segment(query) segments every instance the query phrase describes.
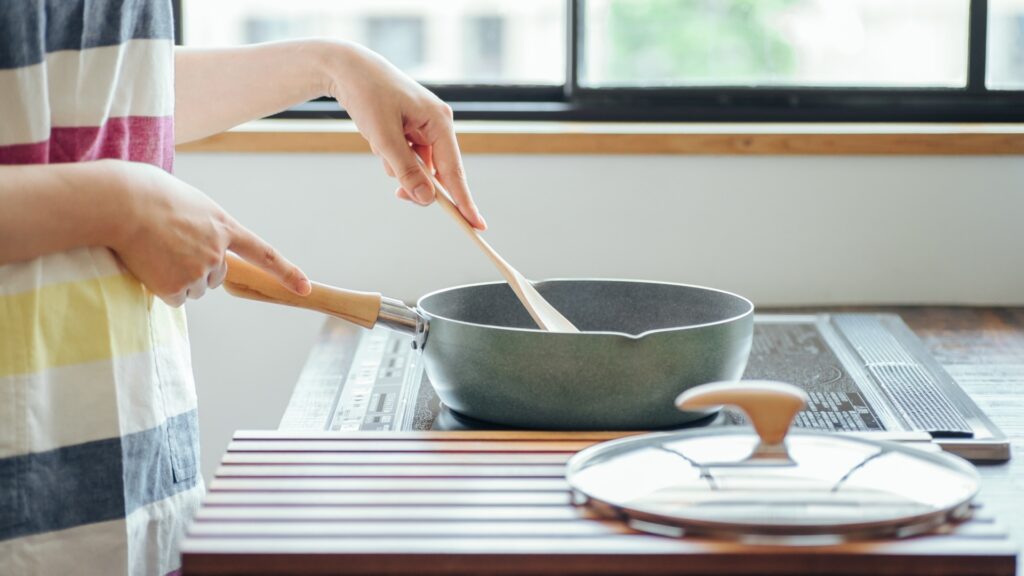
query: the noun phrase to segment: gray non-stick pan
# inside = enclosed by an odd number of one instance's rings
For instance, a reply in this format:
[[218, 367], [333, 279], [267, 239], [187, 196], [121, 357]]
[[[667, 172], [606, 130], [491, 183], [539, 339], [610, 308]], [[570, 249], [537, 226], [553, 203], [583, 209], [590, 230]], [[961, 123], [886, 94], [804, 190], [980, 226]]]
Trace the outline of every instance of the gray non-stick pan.
[[685, 424], [707, 413], [677, 411], [673, 401], [682, 391], [704, 383], [739, 379], [746, 365], [752, 340], [754, 306], [747, 298], [716, 289], [669, 283], [597, 279], [550, 280], [536, 283], [537, 290], [582, 331], [576, 334], [539, 331], [506, 282], [497, 282], [453, 287], [425, 295], [412, 307], [379, 294], [349, 291], [314, 283], [310, 296], [294, 296], [267, 274], [231, 256], [225, 288], [235, 296], [317, 310], [371, 328], [378, 323], [413, 335], [413, 346], [424, 354], [427, 374], [441, 400], [452, 409], [467, 416], [499, 424], [538, 429], [618, 430], [663, 428]]

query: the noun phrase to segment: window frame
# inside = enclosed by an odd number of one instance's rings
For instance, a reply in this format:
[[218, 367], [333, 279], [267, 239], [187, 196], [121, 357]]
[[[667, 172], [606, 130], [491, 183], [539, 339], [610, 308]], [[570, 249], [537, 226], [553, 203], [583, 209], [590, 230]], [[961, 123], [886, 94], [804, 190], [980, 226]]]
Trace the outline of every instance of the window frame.
[[[584, 0], [564, 0], [567, 12], [566, 83], [560, 86], [512, 85], [426, 85], [453, 107], [456, 119], [471, 120], [687, 122], [1024, 122], [1024, 90], [992, 90], [986, 86], [988, 14], [988, 0], [970, 0], [969, 12], [967, 84], [959, 88], [793, 87], [732, 87], [728, 86], [672, 87], [584, 87], [579, 84], [579, 65], [583, 32]], [[331, 99], [323, 98], [295, 106], [270, 117], [305, 119], [348, 118], [348, 114]], [[176, 44], [182, 44], [182, 0], [173, 0]]]

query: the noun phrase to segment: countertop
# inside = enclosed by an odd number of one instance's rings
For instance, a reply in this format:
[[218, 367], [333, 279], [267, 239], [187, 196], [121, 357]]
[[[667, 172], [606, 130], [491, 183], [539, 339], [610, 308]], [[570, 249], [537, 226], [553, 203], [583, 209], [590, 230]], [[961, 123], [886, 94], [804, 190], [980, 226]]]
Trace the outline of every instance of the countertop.
[[[306, 554], [316, 554], [319, 545], [336, 551], [322, 567], [377, 566], [385, 573], [409, 573], [410, 565], [392, 562], [394, 555], [358, 553], [364, 543], [401, 552], [403, 542], [427, 548], [444, 539], [389, 539], [386, 535], [411, 528], [407, 520], [387, 526], [371, 524], [384, 531], [372, 538], [351, 529], [351, 514], [383, 513], [396, 507], [374, 508], [373, 499], [399, 497], [402, 490], [413, 490], [432, 499], [430, 483], [401, 490], [402, 480], [369, 481], [352, 471], [320, 478], [321, 466], [343, 463], [338, 469], [352, 470], [351, 464], [368, 465], [379, 459], [434, 458], [440, 453], [454, 468], [478, 464], [459, 452], [485, 453], [487, 458], [506, 458], [500, 453], [529, 452], [519, 458], [537, 458], [537, 446], [546, 446], [543, 451], [563, 453], [601, 439], [599, 432], [576, 437], [543, 438], [511, 437], [504, 439], [484, 433], [389, 433], [395, 436], [330, 436], [330, 432], [314, 437], [286, 438], [279, 432], [240, 432], [233, 442], [185, 546], [185, 565], [187, 574], [227, 573], [260, 566], [260, 558], [279, 568], [295, 561], [308, 568]], [[1024, 542], [1024, 308], [910, 307], [842, 310], [899, 313], [936, 359], [1013, 442], [1010, 462], [977, 466], [984, 481], [980, 498], [985, 513], [1007, 528], [1016, 543]], [[283, 480], [255, 465], [279, 468], [288, 463], [303, 467], [303, 474], [314, 474], [318, 478], [301, 478], [305, 488], [295, 488], [287, 479], [299, 477], [285, 471]], [[481, 481], [475, 474], [452, 473], [453, 477], [468, 484], [523, 483], [516, 474]], [[473, 556], [471, 543], [468, 552], [451, 549], [458, 559], [444, 555], [453, 567]], [[587, 540], [580, 535], [548, 540], [581, 547]], [[725, 547], [702, 548], [698, 541], [696, 553], [707, 556], [709, 550], [734, 555], [737, 550]], [[668, 540], [662, 545], [677, 555], [690, 544]], [[501, 568], [478, 556], [478, 570], [501, 572]], [[673, 564], [653, 562], [650, 570], [671, 574]], [[557, 457], [549, 455], [529, 464], [550, 468]], [[557, 483], [557, 478], [549, 475], [522, 485]], [[309, 524], [313, 518], [334, 518], [337, 524]], [[750, 564], [748, 559], [738, 572], [770, 567]], [[297, 537], [326, 529], [322, 539]], [[624, 536], [617, 532], [617, 543], [643, 536]], [[591, 555], [588, 565], [605, 572]], [[545, 563], [524, 564], [544, 572]], [[950, 565], [950, 573], [962, 573], [963, 566]], [[550, 486], [540, 489], [550, 495], [559, 492]], [[898, 569], [894, 564], [881, 570], [889, 574]], [[253, 468], [251, 477], [236, 473]], [[293, 497], [298, 499], [289, 506], [281, 503]], [[785, 570], [776, 563], [772, 574]], [[288, 506], [322, 507], [316, 510]], [[506, 451], [497, 441], [508, 442]], [[444, 565], [435, 562], [432, 572]], [[410, 507], [403, 506], [402, 519]], [[451, 540], [455, 545], [466, 539]], [[650, 543], [657, 550], [660, 542]]]

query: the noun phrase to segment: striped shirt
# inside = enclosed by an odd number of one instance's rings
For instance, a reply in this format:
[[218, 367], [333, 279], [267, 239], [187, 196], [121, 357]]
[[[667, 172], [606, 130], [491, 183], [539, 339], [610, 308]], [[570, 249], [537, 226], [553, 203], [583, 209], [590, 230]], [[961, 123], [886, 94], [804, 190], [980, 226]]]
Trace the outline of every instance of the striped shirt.
[[[82, 248], [0, 267], [0, 574], [165, 574], [179, 569], [178, 542], [202, 495], [203, 485], [198, 470], [198, 435], [195, 394], [184, 313], [151, 296], [106, 247]], [[117, 158], [173, 169], [173, 26], [170, 0], [1, 0], [0, 5], [0, 164], [39, 164]]]

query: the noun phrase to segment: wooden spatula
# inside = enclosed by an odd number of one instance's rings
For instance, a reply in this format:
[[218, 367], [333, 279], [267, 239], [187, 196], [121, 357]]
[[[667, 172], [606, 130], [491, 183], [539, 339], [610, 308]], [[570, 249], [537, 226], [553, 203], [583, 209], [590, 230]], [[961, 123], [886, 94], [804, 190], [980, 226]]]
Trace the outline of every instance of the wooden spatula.
[[[556, 309], [540, 295], [531, 282], [499, 255], [465, 219], [453, 202], [448, 192], [432, 173], [431, 176], [436, 192], [436, 201], [444, 210], [490, 259], [508, 283], [527, 311], [541, 329], [556, 332], [579, 333], [578, 329]], [[424, 166], [429, 175], [432, 171]]]

